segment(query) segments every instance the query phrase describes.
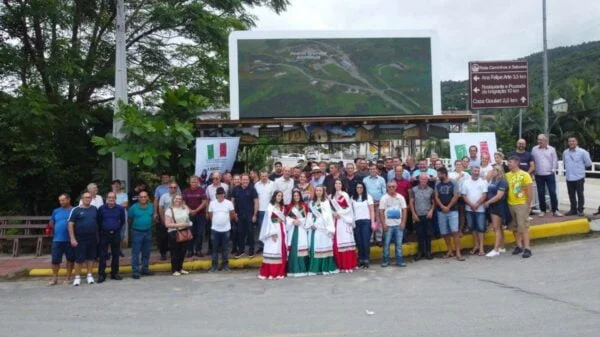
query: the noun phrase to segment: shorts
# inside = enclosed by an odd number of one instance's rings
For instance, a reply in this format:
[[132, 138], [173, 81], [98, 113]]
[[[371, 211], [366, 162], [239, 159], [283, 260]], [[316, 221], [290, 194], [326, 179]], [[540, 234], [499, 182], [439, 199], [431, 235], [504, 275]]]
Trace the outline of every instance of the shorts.
[[512, 218], [508, 225], [508, 229], [519, 232], [519, 233], [523, 233], [527, 232], [530, 225], [529, 217], [530, 211], [529, 207], [526, 205], [509, 205], [509, 213]]
[[486, 231], [486, 213], [484, 212], [480, 212], [466, 211], [466, 218], [469, 229], [473, 232], [485, 233]]
[[447, 213], [442, 212], [437, 210], [437, 217], [440, 233], [440, 234], [444, 236], [449, 234], [458, 232], [459, 222], [458, 215], [458, 211], [451, 211]]
[[70, 242], [52, 242], [51, 250], [52, 264], [55, 265], [60, 265], [62, 262], [62, 258], [64, 254], [67, 262], [74, 262], [75, 260], [74, 248], [71, 246]]
[[74, 247], [75, 258], [75, 262], [80, 263], [87, 261], [94, 261], [97, 257], [97, 253], [98, 243], [96, 239], [84, 238], [86, 239], [77, 239], [78, 244], [77, 247]]

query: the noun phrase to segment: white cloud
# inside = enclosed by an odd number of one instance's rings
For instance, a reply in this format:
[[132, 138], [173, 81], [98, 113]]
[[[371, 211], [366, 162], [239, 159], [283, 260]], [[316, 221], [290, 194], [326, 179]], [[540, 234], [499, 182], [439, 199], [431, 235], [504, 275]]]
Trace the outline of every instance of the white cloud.
[[[255, 30], [396, 30], [434, 29], [438, 33], [440, 44], [440, 63], [441, 79], [463, 80], [467, 78], [467, 65], [468, 61], [513, 59], [531, 54], [542, 50], [542, 0], [423, 0], [419, 1], [379, 0], [292, 0], [292, 4], [287, 11], [278, 16], [273, 12], [263, 8], [257, 8], [251, 11], [259, 18]], [[600, 1], [580, 0], [547, 0], [548, 12], [548, 48], [577, 44], [600, 39]]]

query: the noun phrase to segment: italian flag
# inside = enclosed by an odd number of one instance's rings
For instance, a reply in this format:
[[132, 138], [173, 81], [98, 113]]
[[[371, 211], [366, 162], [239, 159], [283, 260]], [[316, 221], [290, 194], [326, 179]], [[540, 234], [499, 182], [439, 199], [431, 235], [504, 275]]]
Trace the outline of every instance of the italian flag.
[[[218, 157], [220, 158], [228, 156], [227, 155], [227, 144], [223, 142], [218, 144], [219, 146], [219, 153]], [[208, 143], [207, 148], [208, 159], [215, 159], [215, 145], [217, 144], [209, 144]]]

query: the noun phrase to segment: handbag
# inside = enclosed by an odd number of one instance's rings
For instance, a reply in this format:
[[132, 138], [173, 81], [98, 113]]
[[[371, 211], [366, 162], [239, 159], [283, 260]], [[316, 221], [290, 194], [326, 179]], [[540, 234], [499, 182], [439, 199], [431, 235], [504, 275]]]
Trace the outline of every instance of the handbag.
[[[188, 228], [184, 228], [186, 229], [180, 229], [175, 232], [176, 236], [176, 242], [178, 243], [185, 242], [189, 241], [193, 239], [193, 235], [190, 229]], [[171, 208], [172, 218], [173, 216], [173, 221], [175, 221], [175, 216], [173, 208]]]

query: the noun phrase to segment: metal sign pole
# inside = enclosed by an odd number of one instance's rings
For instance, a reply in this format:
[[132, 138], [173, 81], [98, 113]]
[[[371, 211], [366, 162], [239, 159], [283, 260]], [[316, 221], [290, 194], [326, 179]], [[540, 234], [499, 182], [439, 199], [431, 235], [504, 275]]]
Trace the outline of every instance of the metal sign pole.
[[[115, 76], [115, 91], [114, 112], [117, 113], [119, 109], [119, 102], [128, 103], [127, 90], [127, 76], [126, 53], [125, 20], [125, 9], [124, 0], [117, 0], [116, 33], [116, 53]], [[112, 156], [112, 175], [113, 179], [117, 179], [122, 181], [127, 191], [129, 191], [128, 168], [128, 162], [119, 158], [113, 153]], [[121, 132], [123, 121], [113, 117], [113, 135], [120, 139], [125, 136]]]

